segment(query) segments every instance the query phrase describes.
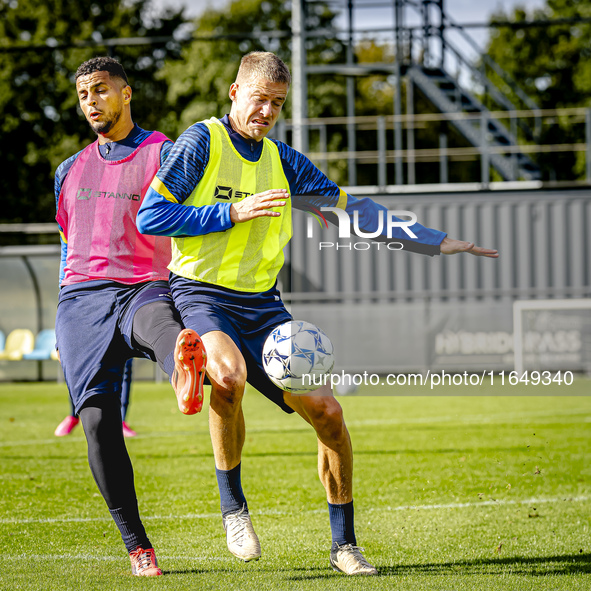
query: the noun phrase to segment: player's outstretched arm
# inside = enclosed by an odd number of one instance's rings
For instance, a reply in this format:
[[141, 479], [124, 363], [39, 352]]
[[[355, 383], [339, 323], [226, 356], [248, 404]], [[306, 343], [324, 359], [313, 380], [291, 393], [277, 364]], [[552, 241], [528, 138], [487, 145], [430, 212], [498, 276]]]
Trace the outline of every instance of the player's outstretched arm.
[[280, 212], [272, 211], [272, 208], [285, 206], [290, 194], [284, 189], [273, 189], [261, 193], [255, 194], [245, 198], [240, 202], [232, 204], [230, 208], [230, 218], [233, 223], [241, 223], [259, 217], [266, 216], [277, 217], [281, 215]]
[[477, 246], [473, 243], [459, 240], [452, 239], [445, 237], [440, 245], [440, 253], [450, 255], [465, 252], [477, 256], [482, 256], [491, 258], [495, 258], [499, 257], [497, 249], [488, 249]]

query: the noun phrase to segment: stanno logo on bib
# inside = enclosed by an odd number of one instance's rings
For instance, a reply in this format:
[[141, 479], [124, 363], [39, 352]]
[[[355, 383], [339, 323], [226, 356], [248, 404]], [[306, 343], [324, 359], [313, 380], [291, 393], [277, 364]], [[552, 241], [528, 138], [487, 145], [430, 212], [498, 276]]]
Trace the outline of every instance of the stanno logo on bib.
[[79, 188], [76, 197], [77, 200], [90, 200], [92, 197], [97, 198], [130, 200], [131, 201], [140, 201], [140, 194], [136, 193], [119, 192], [96, 190], [91, 189], [93, 188]]

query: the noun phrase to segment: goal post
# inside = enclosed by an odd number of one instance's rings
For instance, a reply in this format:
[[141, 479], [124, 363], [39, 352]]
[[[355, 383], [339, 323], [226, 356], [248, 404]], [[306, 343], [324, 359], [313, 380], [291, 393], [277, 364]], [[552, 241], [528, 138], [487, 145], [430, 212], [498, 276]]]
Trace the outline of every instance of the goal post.
[[513, 305], [514, 341], [514, 369], [521, 376], [525, 370], [555, 370], [559, 369], [591, 372], [591, 298], [587, 299], [574, 299], [516, 300]]

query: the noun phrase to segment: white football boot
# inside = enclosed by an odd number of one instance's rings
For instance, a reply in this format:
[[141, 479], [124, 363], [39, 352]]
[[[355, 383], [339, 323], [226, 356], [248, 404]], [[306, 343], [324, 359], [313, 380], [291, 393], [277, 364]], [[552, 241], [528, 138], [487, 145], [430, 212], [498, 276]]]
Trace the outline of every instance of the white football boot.
[[228, 550], [236, 557], [246, 562], [259, 559], [261, 555], [261, 549], [259, 541], [252, 524], [249, 514], [244, 507], [241, 510], [223, 517], [223, 523], [226, 535]]
[[362, 575], [369, 576], [378, 574], [377, 569], [368, 562], [362, 554], [363, 548], [350, 544], [345, 544], [341, 546], [335, 543], [331, 549], [330, 562], [334, 570], [349, 575]]

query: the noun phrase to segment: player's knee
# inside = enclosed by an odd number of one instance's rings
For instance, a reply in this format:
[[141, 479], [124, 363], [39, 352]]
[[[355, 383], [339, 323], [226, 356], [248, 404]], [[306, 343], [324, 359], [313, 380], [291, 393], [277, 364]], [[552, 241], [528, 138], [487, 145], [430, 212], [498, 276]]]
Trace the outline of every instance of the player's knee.
[[110, 437], [113, 431], [113, 425], [120, 427], [120, 410], [105, 397], [95, 397], [85, 404], [80, 410], [79, 415], [82, 422], [87, 440], [98, 440]]
[[311, 405], [307, 410], [308, 417], [316, 431], [323, 439], [336, 440], [340, 439], [346, 431], [345, 426], [342, 408], [336, 399], [332, 397], [324, 398], [325, 397], [315, 399], [316, 403]]
[[246, 368], [241, 363], [234, 366], [227, 366], [217, 367], [216, 371], [212, 371], [210, 375], [213, 384], [212, 395], [219, 403], [228, 404], [238, 404], [242, 399], [246, 382]]
[[84, 433], [88, 440], [92, 440], [97, 439], [100, 429], [101, 425], [100, 416], [95, 413], [87, 411], [86, 409], [82, 409], [79, 415], [82, 422]]
[[243, 397], [243, 390], [237, 389], [212, 388], [210, 398], [210, 408], [216, 413], [221, 416], [228, 417], [237, 416], [237, 413], [240, 411]]

